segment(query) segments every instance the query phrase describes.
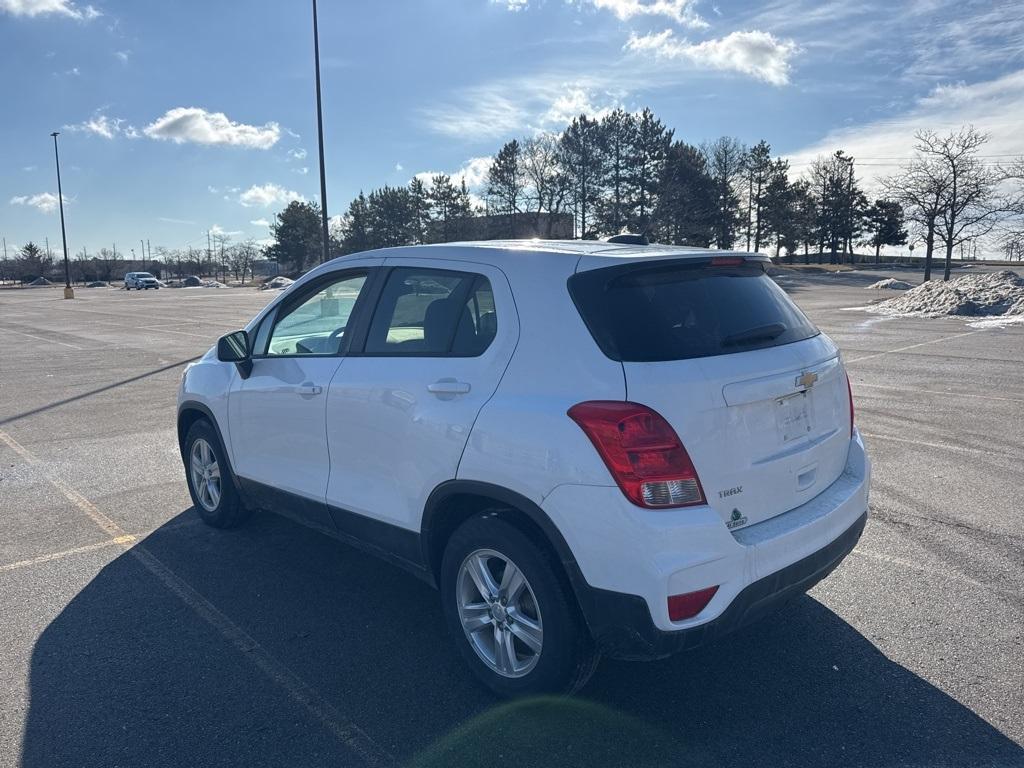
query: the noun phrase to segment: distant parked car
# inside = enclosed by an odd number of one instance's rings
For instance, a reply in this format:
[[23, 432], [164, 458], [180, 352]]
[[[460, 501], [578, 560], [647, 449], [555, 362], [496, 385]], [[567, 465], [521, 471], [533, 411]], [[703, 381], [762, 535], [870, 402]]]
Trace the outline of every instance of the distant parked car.
[[136, 289], [140, 290], [153, 288], [160, 289], [160, 283], [154, 276], [147, 272], [130, 272], [125, 274], [124, 279], [124, 286], [126, 290]]

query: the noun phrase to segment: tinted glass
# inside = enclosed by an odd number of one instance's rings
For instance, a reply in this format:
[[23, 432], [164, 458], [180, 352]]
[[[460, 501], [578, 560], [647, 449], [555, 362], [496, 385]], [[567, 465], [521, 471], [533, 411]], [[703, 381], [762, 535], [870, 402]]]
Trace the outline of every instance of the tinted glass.
[[483, 276], [457, 272], [402, 268], [391, 272], [375, 311], [366, 342], [365, 353], [369, 355], [397, 355], [472, 356], [480, 354], [490, 342], [496, 329], [493, 298], [489, 284]]
[[364, 273], [345, 277], [329, 284], [279, 318], [271, 334], [266, 354], [270, 356], [321, 354], [338, 354], [351, 312], [366, 280]]
[[687, 263], [674, 262], [667, 266], [599, 269], [578, 274], [569, 280], [570, 291], [583, 318], [601, 349], [611, 358], [628, 362], [666, 361], [720, 355], [787, 344], [817, 335], [818, 331], [757, 263], [736, 267], [710, 266], [709, 262]]

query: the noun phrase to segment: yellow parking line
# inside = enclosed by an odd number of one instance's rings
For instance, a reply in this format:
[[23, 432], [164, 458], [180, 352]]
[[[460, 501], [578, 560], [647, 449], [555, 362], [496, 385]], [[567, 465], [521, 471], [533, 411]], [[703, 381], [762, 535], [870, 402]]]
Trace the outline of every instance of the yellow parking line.
[[67, 550], [49, 553], [32, 558], [0, 565], [0, 573], [12, 571], [65, 558], [70, 556], [92, 552], [112, 546], [121, 546], [133, 543], [138, 539], [132, 535], [127, 535]]
[[48, 482], [113, 538], [110, 543], [116, 542], [170, 591], [176, 595], [195, 613], [214, 628], [218, 633], [315, 718], [368, 766], [391, 766], [395, 764], [393, 757], [319, 694], [316, 690], [274, 657], [253, 638], [143, 546], [77, 491], [50, 471], [37, 456], [1, 429], [0, 440], [13, 450], [28, 464], [39, 468]]

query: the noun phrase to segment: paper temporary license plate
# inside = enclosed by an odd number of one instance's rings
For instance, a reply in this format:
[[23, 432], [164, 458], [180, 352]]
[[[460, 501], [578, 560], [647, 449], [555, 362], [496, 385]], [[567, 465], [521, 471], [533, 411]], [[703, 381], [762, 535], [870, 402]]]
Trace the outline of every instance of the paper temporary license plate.
[[808, 394], [803, 392], [776, 401], [776, 417], [778, 429], [782, 442], [787, 443], [806, 436], [812, 431]]

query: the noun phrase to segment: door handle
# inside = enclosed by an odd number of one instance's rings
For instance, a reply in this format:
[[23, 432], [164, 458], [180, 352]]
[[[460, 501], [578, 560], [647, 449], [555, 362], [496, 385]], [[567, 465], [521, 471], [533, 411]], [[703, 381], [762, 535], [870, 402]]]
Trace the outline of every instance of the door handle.
[[471, 387], [470, 383], [458, 381], [454, 379], [446, 378], [428, 385], [427, 386], [428, 391], [435, 394], [446, 394], [451, 395], [470, 393]]
[[321, 394], [323, 390], [322, 386], [309, 383], [305, 383], [297, 386], [295, 391], [302, 396], [315, 396]]

